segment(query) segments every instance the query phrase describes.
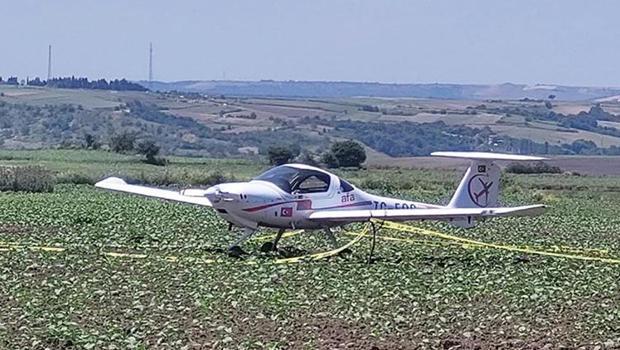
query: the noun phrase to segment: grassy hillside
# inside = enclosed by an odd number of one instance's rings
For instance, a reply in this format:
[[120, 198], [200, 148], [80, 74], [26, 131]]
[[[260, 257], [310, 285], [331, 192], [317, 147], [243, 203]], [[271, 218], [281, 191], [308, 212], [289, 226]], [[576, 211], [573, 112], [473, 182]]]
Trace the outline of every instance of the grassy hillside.
[[236, 179], [248, 179], [267, 167], [267, 164], [241, 159], [235, 160], [200, 158], [168, 157], [169, 164], [165, 167], [146, 164], [141, 157], [129, 155], [123, 155], [111, 152], [79, 150], [0, 150], [0, 165], [39, 165], [53, 171], [59, 182], [78, 182], [92, 184], [108, 176], [119, 176], [147, 183], [163, 185], [206, 185], [215, 183], [223, 180], [232, 181]]
[[275, 144], [295, 145], [319, 154], [333, 139], [354, 138], [377, 151], [392, 156], [428, 155], [429, 150], [484, 150], [529, 153], [608, 155], [620, 153], [620, 118], [613, 114], [620, 109], [620, 103], [613, 99], [600, 102], [569, 102], [550, 100], [488, 100], [484, 101], [399, 98], [333, 98], [311, 99], [275, 98], [240, 98], [221, 96], [204, 96], [199, 94], [124, 92], [0, 86], [0, 142], [3, 148], [83, 147], [86, 134], [94, 135], [98, 143], [105, 147], [114, 135], [125, 132], [134, 133], [138, 139], [156, 139], [166, 154], [210, 156], [225, 156], [255, 153]]

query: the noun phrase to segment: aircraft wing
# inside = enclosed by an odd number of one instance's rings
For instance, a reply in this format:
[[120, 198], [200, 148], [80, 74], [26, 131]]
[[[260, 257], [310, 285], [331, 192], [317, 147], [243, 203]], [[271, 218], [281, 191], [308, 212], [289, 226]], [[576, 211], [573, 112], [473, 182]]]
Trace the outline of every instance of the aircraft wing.
[[529, 206], [511, 207], [487, 208], [443, 208], [421, 209], [390, 209], [368, 210], [328, 210], [318, 211], [310, 214], [309, 219], [317, 221], [340, 222], [347, 222], [366, 221], [370, 219], [378, 219], [392, 221], [444, 220], [476, 218], [484, 218], [510, 216], [531, 216], [540, 215], [545, 209], [546, 205], [527, 205]]
[[180, 192], [136, 185], [127, 184], [124, 180], [116, 177], [109, 177], [95, 184], [95, 187], [116, 191], [136, 194], [144, 196], [158, 198], [166, 200], [181, 202], [211, 207], [212, 206], [209, 200], [203, 196], [190, 196], [184, 195]]

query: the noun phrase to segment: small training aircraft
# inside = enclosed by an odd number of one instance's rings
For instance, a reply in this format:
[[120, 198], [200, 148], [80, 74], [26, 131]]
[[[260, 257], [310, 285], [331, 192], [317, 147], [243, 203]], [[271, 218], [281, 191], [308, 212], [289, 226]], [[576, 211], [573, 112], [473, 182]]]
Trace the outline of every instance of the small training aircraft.
[[278, 242], [287, 229], [323, 229], [332, 244], [337, 245], [331, 228], [355, 222], [365, 222], [375, 219], [391, 221], [417, 221], [430, 220], [445, 221], [457, 226], [466, 228], [474, 227], [476, 220], [508, 216], [534, 216], [544, 212], [545, 205], [532, 205], [513, 207], [498, 207], [499, 182], [501, 170], [495, 161], [538, 161], [546, 158], [519, 155], [479, 152], [433, 152], [433, 156], [468, 159], [471, 163], [449, 203], [445, 206], [374, 195], [361, 190], [335, 175], [318, 168], [301, 164], [288, 164], [274, 167], [248, 182], [223, 183], [204, 189], [186, 189], [179, 192], [129, 184], [120, 178], [110, 177], [96, 183], [95, 187], [214, 208], [218, 215], [230, 223], [230, 227], [236, 226], [244, 229], [241, 237], [229, 247], [229, 253], [237, 257], [245, 253], [239, 246], [262, 227], [279, 228], [274, 240], [263, 245], [260, 251], [276, 251]]

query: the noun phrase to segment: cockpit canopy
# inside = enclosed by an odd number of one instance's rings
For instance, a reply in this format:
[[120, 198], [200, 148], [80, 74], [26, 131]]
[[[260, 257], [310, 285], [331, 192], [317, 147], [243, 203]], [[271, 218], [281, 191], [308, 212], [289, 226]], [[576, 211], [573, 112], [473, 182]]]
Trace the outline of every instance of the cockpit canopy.
[[257, 180], [270, 182], [277, 186], [284, 191], [288, 193], [314, 193], [327, 192], [330, 186], [331, 177], [328, 173], [310, 168], [301, 168], [288, 165], [283, 165], [271, 169], [253, 179]]

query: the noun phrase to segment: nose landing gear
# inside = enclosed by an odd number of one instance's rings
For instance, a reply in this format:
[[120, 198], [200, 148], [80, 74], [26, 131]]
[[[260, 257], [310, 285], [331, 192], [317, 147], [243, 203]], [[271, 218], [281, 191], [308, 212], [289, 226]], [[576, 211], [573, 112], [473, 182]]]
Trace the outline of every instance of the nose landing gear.
[[236, 258], [240, 258], [245, 255], [249, 255], [249, 253], [248, 253], [242, 249], [239, 245], [233, 245], [228, 248], [228, 256]]
[[248, 255], [248, 253], [243, 250], [240, 246], [240, 244], [241, 244], [250, 238], [256, 231], [255, 229], [249, 228], [243, 228], [244, 232], [242, 236], [234, 243], [228, 248], [228, 254], [229, 256], [238, 258], [243, 256], [244, 255]]

